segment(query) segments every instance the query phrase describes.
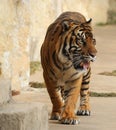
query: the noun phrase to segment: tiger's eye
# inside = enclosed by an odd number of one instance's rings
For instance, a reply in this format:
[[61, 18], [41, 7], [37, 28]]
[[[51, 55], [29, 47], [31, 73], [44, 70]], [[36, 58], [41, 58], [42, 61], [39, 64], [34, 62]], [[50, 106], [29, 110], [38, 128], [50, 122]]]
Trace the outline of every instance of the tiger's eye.
[[85, 46], [86, 44], [86, 40], [84, 39], [80, 39], [79, 42], [82, 46]]

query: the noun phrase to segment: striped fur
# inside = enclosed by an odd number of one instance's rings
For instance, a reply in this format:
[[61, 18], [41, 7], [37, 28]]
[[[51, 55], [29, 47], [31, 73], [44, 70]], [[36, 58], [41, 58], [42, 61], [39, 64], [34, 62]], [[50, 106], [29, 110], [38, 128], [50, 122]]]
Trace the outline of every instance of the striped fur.
[[93, 38], [92, 29], [90, 25], [91, 21], [92, 20], [86, 21], [85, 17], [79, 13], [75, 12], [65, 12], [58, 17], [48, 28], [44, 42], [41, 48], [41, 61], [43, 69], [43, 74], [47, 88], [49, 94], [52, 102], [53, 106], [51, 117], [51, 119], [60, 119], [60, 122], [66, 124], [74, 124], [78, 123], [77, 117], [76, 117], [74, 112], [79, 94], [80, 96], [80, 107], [77, 113], [77, 114], [82, 115], [89, 115], [90, 113], [89, 98], [89, 87], [90, 77], [91, 71], [90, 62], [95, 60], [95, 58], [97, 51], [95, 47], [95, 39]]

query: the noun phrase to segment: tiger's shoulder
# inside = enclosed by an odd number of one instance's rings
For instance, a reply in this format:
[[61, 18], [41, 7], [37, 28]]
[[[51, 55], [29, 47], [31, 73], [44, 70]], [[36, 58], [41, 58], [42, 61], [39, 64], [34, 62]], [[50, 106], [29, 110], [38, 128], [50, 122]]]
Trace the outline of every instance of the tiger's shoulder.
[[78, 24], [86, 22], [86, 19], [81, 13], [77, 12], [72, 12], [66, 11], [68, 12], [64, 12], [51, 24], [50, 24], [47, 30], [46, 36], [45, 39], [46, 41], [51, 40], [49, 41], [54, 41], [56, 39], [57, 40], [59, 36], [59, 34], [60, 36], [62, 31], [63, 33], [63, 29], [64, 27], [62, 26], [67, 25], [63, 23], [69, 22], [68, 23], [69, 26], [71, 23], [76, 24]]

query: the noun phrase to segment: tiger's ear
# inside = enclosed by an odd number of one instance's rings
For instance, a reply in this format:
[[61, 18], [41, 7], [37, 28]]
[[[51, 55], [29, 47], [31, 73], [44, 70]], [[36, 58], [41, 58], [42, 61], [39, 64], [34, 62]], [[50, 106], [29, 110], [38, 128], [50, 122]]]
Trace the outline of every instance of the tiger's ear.
[[72, 23], [68, 21], [63, 21], [62, 26], [63, 30], [61, 31], [65, 32], [69, 30], [69, 29], [72, 25]]
[[89, 19], [89, 20], [84, 23], [89, 24], [90, 24], [92, 20], [92, 18]]
[[89, 20], [83, 23], [82, 22], [80, 26], [84, 26], [87, 25], [91, 26], [91, 23], [92, 19], [90, 18]]

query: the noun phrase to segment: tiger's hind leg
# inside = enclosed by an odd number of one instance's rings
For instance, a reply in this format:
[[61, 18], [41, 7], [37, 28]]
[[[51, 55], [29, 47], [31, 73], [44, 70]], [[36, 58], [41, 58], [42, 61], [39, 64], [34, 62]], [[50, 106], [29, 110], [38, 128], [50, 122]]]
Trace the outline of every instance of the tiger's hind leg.
[[53, 104], [52, 111], [50, 119], [53, 120], [59, 120], [60, 118], [61, 111], [63, 104], [61, 97], [57, 89], [56, 90], [56, 86], [55, 82], [54, 82], [51, 80], [45, 75], [44, 74], [44, 79], [46, 84], [47, 90], [49, 94], [52, 104]]
[[89, 96], [89, 85], [90, 79], [91, 69], [89, 69], [86, 75], [83, 76], [82, 87], [81, 85], [80, 94], [80, 106], [78, 112], [77, 110], [77, 115], [86, 116], [90, 116], [90, 111]]

